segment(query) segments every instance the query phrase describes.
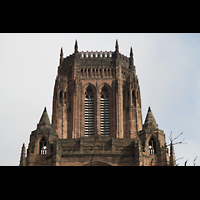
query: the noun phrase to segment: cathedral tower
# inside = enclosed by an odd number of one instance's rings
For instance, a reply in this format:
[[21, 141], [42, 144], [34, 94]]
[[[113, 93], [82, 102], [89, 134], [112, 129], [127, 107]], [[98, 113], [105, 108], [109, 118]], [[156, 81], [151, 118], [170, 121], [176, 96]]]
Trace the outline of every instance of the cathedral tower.
[[159, 129], [156, 121], [150, 107], [149, 107], [144, 124], [142, 124], [142, 117], [140, 87], [135, 68], [132, 46], [130, 49], [130, 57], [125, 56], [119, 52], [119, 45], [116, 39], [115, 51], [91, 51], [79, 52], [78, 47], [78, 42], [75, 40], [74, 53], [64, 58], [63, 49], [61, 47], [59, 63], [53, 94], [52, 125], [50, 122], [46, 107], [45, 108], [35, 130], [31, 132], [27, 153], [26, 152], [25, 144], [23, 144], [21, 151], [20, 166], [105, 166], [127, 166], [176, 165], [173, 146], [170, 147], [170, 158], [165, 139], [165, 135], [163, 131]]
[[77, 138], [92, 135], [104, 135], [121, 138], [135, 138], [138, 131], [142, 129], [142, 120], [141, 101], [139, 84], [135, 69], [132, 48], [130, 50], [130, 58], [119, 53], [119, 47], [118, 42], [116, 39], [115, 51], [85, 52], [79, 52], [77, 41], [75, 42], [74, 51], [72, 55], [63, 58], [63, 50], [61, 47], [60, 60], [60, 64], [58, 68], [58, 72], [55, 83], [53, 101], [53, 108], [52, 121], [53, 129], [57, 131], [58, 136], [63, 139], [70, 138]]

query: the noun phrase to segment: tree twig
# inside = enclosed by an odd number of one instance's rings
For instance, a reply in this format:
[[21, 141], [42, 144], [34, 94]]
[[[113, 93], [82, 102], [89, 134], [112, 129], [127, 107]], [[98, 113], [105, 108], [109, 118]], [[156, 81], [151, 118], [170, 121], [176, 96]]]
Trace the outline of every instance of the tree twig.
[[198, 156], [196, 156], [193, 162], [194, 164], [195, 167], [195, 162]]
[[186, 165], [188, 161], [188, 158], [185, 162], [184, 166], [186, 166]]
[[179, 135], [172, 140], [173, 141], [179, 137], [179, 136], [183, 134], [183, 133], [182, 131]]

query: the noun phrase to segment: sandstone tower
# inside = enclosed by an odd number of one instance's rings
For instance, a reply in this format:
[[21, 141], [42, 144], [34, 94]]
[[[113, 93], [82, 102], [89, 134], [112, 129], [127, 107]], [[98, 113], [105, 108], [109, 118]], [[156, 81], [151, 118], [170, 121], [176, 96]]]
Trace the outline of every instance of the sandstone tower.
[[53, 96], [53, 101], [52, 124], [50, 122], [46, 108], [43, 113], [36, 130], [31, 133], [29, 146], [27, 150], [27, 158], [25, 155], [25, 147], [23, 143], [20, 165], [85, 165], [89, 166], [94, 165], [168, 165], [175, 165], [175, 156], [173, 151], [170, 159], [165, 140], [165, 135], [163, 131], [159, 129], [154, 117], [150, 108], [149, 109], [144, 124], [142, 124], [142, 117], [140, 87], [135, 68], [132, 48], [131, 47], [129, 57], [122, 55], [119, 51], [118, 41], [116, 39], [115, 51], [95, 52], [79, 52], [77, 40], [75, 43], [73, 54], [64, 58], [62, 49], [61, 47], [60, 58]]

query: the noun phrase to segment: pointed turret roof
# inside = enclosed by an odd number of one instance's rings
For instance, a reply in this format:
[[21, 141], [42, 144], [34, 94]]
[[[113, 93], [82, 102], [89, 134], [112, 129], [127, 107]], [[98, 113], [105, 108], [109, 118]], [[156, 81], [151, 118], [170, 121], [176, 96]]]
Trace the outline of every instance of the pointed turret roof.
[[130, 53], [130, 57], [133, 57], [133, 53], [132, 48], [131, 46]]
[[47, 128], [51, 128], [51, 126], [48, 114], [45, 106], [43, 113], [37, 126], [38, 129]]
[[77, 40], [75, 42], [74, 51], [77, 52], [78, 51], [78, 47]]
[[43, 123], [44, 122], [50, 124], [50, 122], [47, 112], [46, 107], [45, 107], [42, 115], [40, 119], [39, 123]]
[[61, 46], [60, 57], [63, 57], [63, 48]]
[[130, 53], [130, 66], [134, 65], [133, 64], [133, 51], [131, 46]]
[[63, 61], [63, 48], [61, 46], [60, 57], [60, 67]]
[[158, 124], [157, 124], [152, 112], [150, 107], [149, 106], [145, 121], [143, 127], [143, 128], [147, 129], [145, 128], [158, 128]]
[[21, 152], [20, 165], [18, 166], [26, 166], [26, 159], [25, 152], [26, 148], [25, 150], [25, 145], [24, 142], [22, 148]]
[[118, 40], [116, 38], [116, 42], [115, 49], [116, 51], [120, 51], [119, 50]]

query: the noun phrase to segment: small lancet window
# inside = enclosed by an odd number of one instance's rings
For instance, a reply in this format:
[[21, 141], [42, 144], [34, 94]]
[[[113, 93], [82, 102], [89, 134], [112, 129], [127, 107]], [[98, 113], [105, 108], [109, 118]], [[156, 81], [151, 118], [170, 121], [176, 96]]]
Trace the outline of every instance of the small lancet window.
[[150, 138], [149, 143], [149, 154], [156, 154], [156, 143], [154, 139], [152, 138]]
[[43, 137], [40, 141], [39, 146], [40, 144], [39, 153], [39, 154], [44, 155], [48, 154], [47, 153], [47, 143], [45, 139]]

